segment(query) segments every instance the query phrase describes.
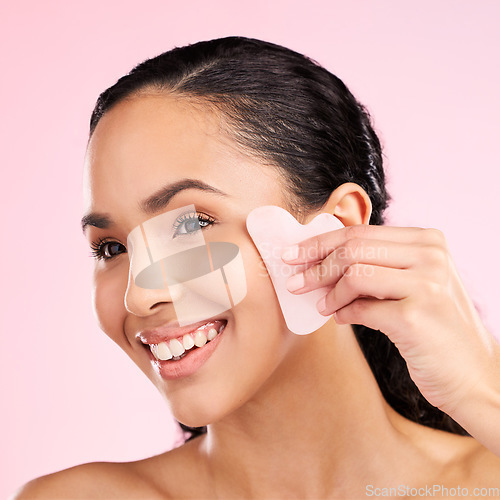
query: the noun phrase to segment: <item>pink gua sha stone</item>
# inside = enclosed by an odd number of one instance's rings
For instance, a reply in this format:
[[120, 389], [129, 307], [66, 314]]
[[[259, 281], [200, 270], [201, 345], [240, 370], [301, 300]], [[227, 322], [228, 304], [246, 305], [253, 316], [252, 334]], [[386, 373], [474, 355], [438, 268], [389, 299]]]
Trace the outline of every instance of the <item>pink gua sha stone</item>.
[[286, 284], [288, 277], [313, 265], [289, 265], [282, 260], [281, 255], [285, 248], [317, 235], [345, 227], [341, 221], [331, 214], [323, 213], [317, 216], [307, 225], [301, 225], [288, 211], [276, 206], [262, 206], [253, 210], [248, 214], [246, 222], [247, 229], [263, 260], [270, 276], [288, 329], [299, 336], [311, 333], [326, 323], [331, 316], [322, 316], [317, 309], [316, 304], [328, 291], [330, 287], [325, 287], [302, 294], [295, 295], [288, 291]]

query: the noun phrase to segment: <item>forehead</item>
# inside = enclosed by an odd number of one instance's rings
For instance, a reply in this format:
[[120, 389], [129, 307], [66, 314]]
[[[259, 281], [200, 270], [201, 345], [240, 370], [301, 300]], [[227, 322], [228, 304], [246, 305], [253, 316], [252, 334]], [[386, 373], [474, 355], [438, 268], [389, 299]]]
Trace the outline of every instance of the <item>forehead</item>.
[[182, 98], [160, 95], [135, 97], [118, 103], [101, 118], [89, 143], [86, 158], [84, 187], [85, 205], [88, 210], [111, 211], [123, 205], [124, 201], [144, 199], [165, 184], [175, 182], [187, 177], [200, 179], [236, 197], [248, 197], [252, 192], [270, 195], [273, 190], [281, 192], [281, 183], [277, 169], [262, 165], [258, 159], [243, 154], [232, 139], [223, 131], [222, 122], [219, 116], [207, 107], [196, 105]]

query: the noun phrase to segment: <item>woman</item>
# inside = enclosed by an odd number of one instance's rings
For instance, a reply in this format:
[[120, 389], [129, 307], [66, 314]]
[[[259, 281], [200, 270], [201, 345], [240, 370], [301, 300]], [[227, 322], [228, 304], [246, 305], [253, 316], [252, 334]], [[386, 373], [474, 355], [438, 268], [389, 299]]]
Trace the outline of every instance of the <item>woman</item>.
[[[499, 346], [483, 325], [465, 292], [448, 253], [443, 235], [435, 229], [383, 227], [387, 201], [380, 145], [367, 114], [340, 80], [299, 53], [262, 41], [233, 37], [178, 48], [142, 63], [100, 96], [92, 116], [86, 164], [86, 211], [82, 226], [96, 256], [94, 302], [100, 326], [131, 358], [167, 398], [173, 415], [193, 437], [175, 450], [138, 462], [86, 464], [32, 481], [17, 495], [21, 498], [357, 498], [393, 494], [441, 496], [454, 489], [500, 487], [500, 433]], [[130, 271], [128, 236], [152, 217], [193, 205], [196, 212], [176, 221], [176, 232], [189, 233], [197, 223], [207, 241], [229, 241], [238, 247], [245, 267], [246, 297], [227, 311], [181, 327], [172, 290], [141, 287]], [[295, 335], [287, 329], [270, 277], [262, 271], [262, 260], [246, 228], [247, 215], [255, 208], [269, 204], [284, 208], [305, 225], [322, 212], [337, 217], [345, 227], [307, 240], [283, 253], [284, 261], [310, 265], [306, 271], [289, 278], [288, 289], [297, 296], [326, 285], [328, 293], [317, 305], [322, 315], [335, 315], [311, 335]], [[193, 337], [196, 347], [183, 345], [185, 335]], [[161, 440], [161, 429], [152, 429], [147, 434]]]

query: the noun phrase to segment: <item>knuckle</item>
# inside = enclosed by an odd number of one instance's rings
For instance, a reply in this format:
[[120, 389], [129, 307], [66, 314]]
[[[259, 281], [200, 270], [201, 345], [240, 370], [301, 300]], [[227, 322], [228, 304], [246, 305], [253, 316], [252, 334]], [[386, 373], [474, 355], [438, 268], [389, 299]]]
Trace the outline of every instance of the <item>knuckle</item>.
[[421, 286], [422, 294], [421, 296], [424, 301], [434, 307], [438, 307], [441, 303], [443, 296], [443, 287], [439, 283], [432, 281], [425, 281]]
[[314, 236], [311, 241], [311, 243], [308, 249], [308, 254], [304, 256], [307, 260], [314, 260], [318, 259], [322, 251], [323, 246], [322, 244], [322, 240], [318, 237], [320, 236]]
[[364, 314], [369, 306], [369, 300], [363, 298], [359, 298], [351, 302], [351, 303], [348, 307], [350, 310], [351, 315], [355, 318], [362, 318]]
[[369, 225], [363, 224], [359, 224], [357, 225], [347, 226], [347, 235], [348, 239], [365, 238], [369, 230]]
[[301, 260], [307, 260], [307, 261], [316, 259], [319, 252], [320, 242], [318, 236], [314, 236], [306, 239], [305, 241], [298, 243], [298, 247], [299, 251], [298, 258]]
[[424, 252], [423, 259], [426, 265], [432, 266], [434, 270], [441, 269], [447, 269], [449, 262], [449, 256], [447, 248], [440, 246], [432, 245], [428, 245], [423, 248]]
[[357, 236], [346, 241], [344, 245], [345, 255], [346, 260], [354, 261], [360, 258], [362, 253], [363, 245], [363, 240]]
[[355, 230], [356, 232], [356, 226], [346, 226], [345, 230], [346, 232], [346, 238], [349, 239], [354, 238], [356, 235]]
[[421, 296], [426, 298], [431, 298], [431, 299], [437, 295], [439, 290], [439, 286], [435, 282], [427, 280], [425, 281], [424, 281], [419, 284], [419, 288], [421, 292]]
[[351, 267], [355, 276], [358, 277], [362, 275], [363, 273], [364, 268], [363, 264], [359, 263], [354, 263]]
[[305, 286], [310, 285], [316, 280], [316, 272], [315, 267], [317, 266], [312, 266], [310, 267], [304, 271], [303, 270], [304, 281]]
[[403, 327], [408, 329], [420, 327], [422, 321], [423, 315], [433, 314], [436, 312], [441, 312], [445, 311], [447, 298], [445, 288], [440, 284], [434, 281], [427, 280], [423, 280], [415, 284], [415, 288], [419, 291], [408, 298], [401, 300], [400, 315], [400, 320]]
[[366, 310], [366, 309], [368, 305], [368, 301], [365, 299], [359, 299], [357, 300], [356, 300], [352, 303], [353, 309], [355, 313], [361, 313]]
[[344, 284], [350, 291], [354, 291], [358, 290], [361, 284], [359, 277], [360, 277], [361, 273], [362, 266], [358, 264], [353, 264], [347, 268], [347, 270], [344, 276], [344, 280], [345, 280]]
[[429, 244], [440, 246], [446, 246], [446, 239], [443, 232], [441, 230], [433, 228], [427, 228], [423, 230], [423, 240]]
[[[315, 281], [313, 282], [321, 281], [325, 276], [327, 271], [326, 266], [321, 263], [316, 265], [315, 265], [308, 269], [305, 274], [306, 274], [306, 282], [309, 281]], [[309, 276], [309, 280], [307, 279]]]
[[402, 327], [406, 329], [411, 329], [417, 324], [418, 320], [417, 308], [415, 306], [411, 301], [407, 300], [403, 300], [400, 305], [399, 314]]
[[342, 308], [338, 310], [336, 314], [337, 320], [343, 323], [350, 323], [359, 324], [363, 322], [369, 312], [369, 309], [372, 305], [370, 299], [364, 298], [358, 298]]

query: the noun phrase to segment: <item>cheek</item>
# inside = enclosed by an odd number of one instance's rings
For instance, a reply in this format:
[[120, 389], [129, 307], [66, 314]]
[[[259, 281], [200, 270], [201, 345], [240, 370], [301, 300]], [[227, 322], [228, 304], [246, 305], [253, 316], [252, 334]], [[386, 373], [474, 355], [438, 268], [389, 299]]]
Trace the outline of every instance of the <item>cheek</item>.
[[123, 273], [115, 272], [118, 270], [96, 270], [94, 273], [93, 303], [94, 311], [101, 329], [114, 341], [123, 348], [125, 344], [125, 337], [123, 331], [123, 326], [126, 314], [126, 310], [124, 304], [124, 298], [127, 285], [127, 277], [124, 278]]
[[233, 309], [235, 321], [238, 348], [234, 349], [242, 353], [237, 362], [244, 367], [243, 371], [247, 382], [251, 381], [250, 373], [254, 373], [257, 384], [262, 376], [267, 377], [278, 365], [287, 349], [289, 341], [293, 336], [288, 330], [270, 277], [258, 251], [253, 246], [247, 248], [244, 256], [247, 285], [247, 295], [241, 303]]
[[[235, 312], [241, 309], [245, 314], [250, 313], [265, 321], [269, 326], [282, 318], [280, 307], [273, 287], [271, 279], [257, 249], [250, 240], [246, 240], [240, 247], [244, 264], [247, 293], [244, 299], [241, 303], [241, 308], [237, 306], [234, 309]], [[285, 324], [283, 319], [283, 325]]]

